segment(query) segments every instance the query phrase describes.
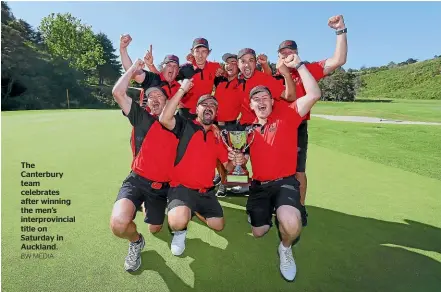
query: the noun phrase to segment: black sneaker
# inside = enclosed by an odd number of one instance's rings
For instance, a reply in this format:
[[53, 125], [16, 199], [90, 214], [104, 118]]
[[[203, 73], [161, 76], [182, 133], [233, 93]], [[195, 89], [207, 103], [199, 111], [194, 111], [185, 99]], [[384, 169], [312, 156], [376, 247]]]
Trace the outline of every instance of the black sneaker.
[[124, 267], [127, 272], [133, 272], [137, 270], [138, 270], [141, 265], [141, 252], [145, 245], [144, 237], [140, 233], [139, 235], [140, 239], [136, 242], [130, 242], [129, 245], [128, 254], [126, 258], [125, 259]]
[[225, 197], [226, 195], [226, 186], [222, 184], [221, 185], [220, 184], [216, 194], [216, 197]]
[[221, 182], [221, 178], [219, 174], [216, 174], [215, 179], [214, 177], [213, 183], [215, 186], [219, 185]]

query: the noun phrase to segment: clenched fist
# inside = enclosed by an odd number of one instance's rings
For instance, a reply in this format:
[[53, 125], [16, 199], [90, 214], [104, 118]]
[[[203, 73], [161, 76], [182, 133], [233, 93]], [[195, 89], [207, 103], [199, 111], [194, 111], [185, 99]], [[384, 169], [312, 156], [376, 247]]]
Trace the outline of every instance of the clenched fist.
[[184, 79], [182, 83], [180, 88], [182, 88], [185, 94], [186, 93], [193, 87], [193, 82], [192, 84], [193, 79]]
[[284, 59], [283, 60], [284, 63], [287, 67], [292, 69], [296, 67], [301, 61], [301, 60], [297, 54], [290, 54]]
[[282, 56], [280, 56], [276, 65], [276, 69], [278, 70], [280, 74], [285, 75], [285, 76], [290, 74], [289, 69], [285, 64], [284, 59], [286, 58]]
[[266, 55], [264, 54], [259, 54], [257, 57], [257, 62], [261, 65], [263, 65], [267, 63], [268, 61], [268, 59]]
[[120, 38], [120, 49], [124, 49], [128, 47], [128, 46], [132, 40], [131, 36], [128, 34], [122, 34]]
[[328, 26], [336, 30], [340, 30], [345, 28], [345, 25], [344, 20], [342, 15], [336, 15], [338, 16], [333, 16], [329, 18], [328, 22]]
[[140, 60], [142, 59], [137, 59], [135, 63], [134, 62], [131, 68], [132, 69], [135, 71], [139, 71], [143, 69], [145, 65], [144, 61]]

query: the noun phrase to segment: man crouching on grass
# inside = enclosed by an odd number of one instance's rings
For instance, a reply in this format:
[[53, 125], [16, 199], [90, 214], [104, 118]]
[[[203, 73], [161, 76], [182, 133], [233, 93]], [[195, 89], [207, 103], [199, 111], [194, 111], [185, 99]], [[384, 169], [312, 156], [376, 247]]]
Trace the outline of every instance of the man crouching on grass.
[[[198, 98], [196, 109], [196, 120], [187, 119], [179, 115], [174, 115], [178, 105], [185, 93], [184, 89], [180, 89], [167, 103], [159, 120], [164, 127], [170, 130], [175, 134], [179, 141], [177, 149], [177, 153], [168, 195], [168, 223], [174, 234], [171, 246], [171, 253], [177, 256], [182, 254], [185, 249], [186, 228], [193, 215], [197, 212], [210, 228], [220, 232], [224, 227], [223, 210], [215, 195], [215, 188], [213, 182], [217, 161], [218, 159], [229, 172], [234, 166], [246, 163], [243, 153], [229, 152], [220, 140], [218, 130], [213, 124], [217, 111], [218, 103], [215, 97], [208, 94]], [[187, 88], [191, 81], [187, 79], [182, 84], [182, 88]]]
[[[303, 118], [320, 98], [321, 92], [317, 82], [297, 55], [293, 54], [286, 57], [280, 57], [286, 66], [297, 70], [303, 82], [306, 94], [290, 104], [275, 102], [269, 89], [264, 86], [256, 86], [250, 92], [250, 107], [255, 113], [257, 117], [254, 123], [255, 138], [250, 147], [250, 157], [253, 168], [253, 176], [246, 208], [251, 220], [252, 232], [255, 237], [261, 237], [268, 232], [272, 223], [272, 213], [276, 212], [276, 223], [281, 241], [278, 250], [280, 261], [280, 271], [283, 277], [289, 281], [295, 280], [296, 268], [291, 246], [298, 241], [302, 225], [302, 217], [306, 216], [305, 207], [301, 204], [299, 188], [299, 183], [295, 176], [296, 172], [297, 152], [292, 150], [297, 148], [297, 135], [292, 135], [293, 128], [298, 128]], [[292, 160], [296, 163], [285, 163]]]
[[[116, 236], [130, 241], [128, 253], [124, 265], [125, 270], [131, 272], [136, 271], [141, 265], [141, 252], [145, 244], [143, 236], [137, 232], [136, 225], [133, 221], [136, 215], [136, 210], [144, 203], [146, 211], [146, 217], [144, 221], [149, 224], [149, 232], [156, 233], [161, 229], [165, 216], [165, 211], [170, 178], [176, 153], [177, 140], [173, 133], [163, 128], [158, 119], [166, 103], [167, 97], [164, 90], [159, 87], [152, 87], [146, 90], [147, 103], [150, 113], [129, 97], [126, 93], [130, 81], [134, 74], [144, 67], [144, 62], [138, 59], [117, 82], [112, 92], [116, 101], [133, 126], [145, 134], [142, 143], [136, 147], [132, 164], [132, 171], [124, 181], [120, 190], [113, 208], [110, 223], [111, 230]], [[182, 88], [182, 93], [188, 90]]]

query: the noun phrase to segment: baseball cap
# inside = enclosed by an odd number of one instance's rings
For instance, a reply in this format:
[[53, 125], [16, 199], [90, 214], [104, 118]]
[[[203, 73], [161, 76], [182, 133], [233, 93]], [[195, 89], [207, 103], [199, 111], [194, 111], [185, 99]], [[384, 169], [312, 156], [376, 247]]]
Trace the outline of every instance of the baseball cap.
[[178, 64], [179, 66], [179, 58], [175, 55], [166, 55], [163, 62], [161, 63], [166, 64], [170, 62], [174, 62]]
[[249, 95], [250, 99], [256, 94], [261, 92], [265, 92], [269, 94], [272, 97], [270, 90], [265, 86], [261, 85], [259, 85], [255, 87], [251, 90]]
[[204, 94], [206, 95], [203, 95], [198, 99], [197, 106], [201, 103], [207, 100], [211, 99], [215, 101], [216, 105], [218, 105], [218, 103], [217, 99], [213, 96], [209, 94]]
[[232, 58], [236, 59], [237, 61], [237, 55], [229, 53], [225, 53], [222, 57], [222, 60], [225, 62], [227, 62], [227, 59]]
[[249, 54], [254, 55], [252, 56], [256, 57], [256, 54], [254, 50], [250, 48], [244, 48], [239, 51], [237, 56], [239, 59], [243, 57], [244, 55]]
[[282, 42], [279, 46], [278, 52], [281, 52], [279, 51], [285, 48], [288, 48], [294, 50], [298, 49], [297, 48], [297, 45], [295, 41], [291, 40], [286, 40]]
[[144, 94], [148, 99], [149, 94], [155, 91], [159, 91], [163, 93], [167, 100], [168, 98], [168, 96], [164, 89], [160, 87], [151, 87], [146, 90], [145, 90]]
[[194, 38], [192, 49], [194, 49], [198, 47], [204, 47], [208, 49], [209, 49], [209, 44], [207, 39], [203, 38], [196, 38], [195, 40]]

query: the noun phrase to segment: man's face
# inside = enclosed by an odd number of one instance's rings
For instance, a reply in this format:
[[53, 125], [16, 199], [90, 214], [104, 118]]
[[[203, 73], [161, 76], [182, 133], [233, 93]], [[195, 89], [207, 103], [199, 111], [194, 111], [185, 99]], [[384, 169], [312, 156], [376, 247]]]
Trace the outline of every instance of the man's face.
[[162, 71], [164, 78], [167, 82], [171, 82], [175, 79], [178, 74], [179, 70], [179, 67], [177, 63], [173, 62], [167, 62], [169, 63], [165, 64], [162, 70]]
[[234, 58], [228, 58], [225, 65], [225, 69], [229, 77], [232, 77], [237, 76], [238, 72], [238, 67], [237, 60]]
[[268, 117], [271, 114], [274, 101], [270, 95], [266, 92], [260, 92], [258, 93], [257, 93], [251, 98], [250, 103], [250, 107], [255, 113], [258, 118], [264, 119]]
[[256, 66], [256, 58], [251, 54], [246, 54], [239, 59], [239, 66], [238, 66], [240, 71], [244, 76], [246, 78], [250, 78], [254, 73]]
[[163, 108], [165, 107], [166, 101], [166, 96], [160, 90], [156, 90], [149, 93], [147, 101], [147, 106], [149, 107], [151, 114], [158, 116], [162, 113]]
[[209, 50], [205, 47], [201, 47], [203, 46], [193, 49], [192, 53], [195, 59], [196, 63], [196, 64], [201, 65], [205, 64], [206, 61], [209, 54]]
[[216, 116], [217, 112], [217, 106], [216, 102], [212, 99], [208, 99], [199, 104], [196, 109], [196, 113], [199, 120], [200, 120], [202, 124], [207, 125], [211, 125], [213, 122]]
[[292, 54], [296, 54], [298, 53], [297, 50], [293, 50], [289, 48], [285, 48], [281, 50], [280, 50], [278, 54], [278, 57], [282, 57], [285, 58], [290, 55]]

